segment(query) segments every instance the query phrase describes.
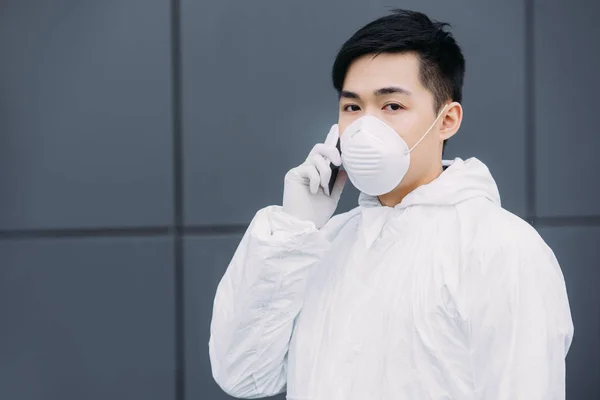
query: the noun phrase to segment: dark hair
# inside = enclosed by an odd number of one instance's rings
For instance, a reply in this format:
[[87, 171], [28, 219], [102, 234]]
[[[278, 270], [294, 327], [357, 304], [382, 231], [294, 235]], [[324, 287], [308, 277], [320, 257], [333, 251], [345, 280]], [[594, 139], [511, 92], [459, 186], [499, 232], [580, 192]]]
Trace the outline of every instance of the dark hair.
[[359, 30], [348, 40], [343, 44], [336, 57], [332, 70], [333, 87], [340, 93], [349, 67], [356, 59], [369, 54], [377, 55], [383, 53], [415, 53], [420, 59], [420, 78], [423, 86], [433, 93], [435, 113], [439, 112], [444, 103], [448, 100], [462, 102], [462, 90], [465, 68], [465, 60], [461, 50], [451, 33], [445, 31], [444, 27], [451, 27], [448, 23], [434, 21], [424, 14], [419, 12], [399, 9], [394, 9], [391, 14], [380, 18], [368, 24]]

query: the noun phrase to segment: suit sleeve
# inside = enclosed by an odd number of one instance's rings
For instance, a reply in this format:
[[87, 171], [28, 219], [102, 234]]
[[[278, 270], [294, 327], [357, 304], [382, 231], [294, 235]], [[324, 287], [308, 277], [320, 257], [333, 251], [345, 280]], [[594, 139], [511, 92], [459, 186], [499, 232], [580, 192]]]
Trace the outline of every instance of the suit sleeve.
[[277, 205], [260, 210], [255, 216], [238, 247], [217, 289], [213, 307], [213, 313], [210, 332], [209, 351], [213, 377], [222, 389], [230, 395], [240, 398], [255, 398], [271, 396], [285, 391], [286, 383], [288, 346], [292, 334], [294, 320], [302, 307], [304, 290], [307, 278], [313, 268], [318, 265], [330, 245], [324, 233], [316, 229], [313, 223], [299, 220], [286, 214]]
[[472, 258], [471, 268], [469, 272], [469, 315], [472, 370], [477, 398], [488, 400], [565, 400], [565, 358], [570, 347], [574, 331], [564, 279], [559, 265], [551, 250], [533, 230], [528, 230], [522, 235], [517, 234], [506, 240], [499, 239], [487, 245], [494, 250]]

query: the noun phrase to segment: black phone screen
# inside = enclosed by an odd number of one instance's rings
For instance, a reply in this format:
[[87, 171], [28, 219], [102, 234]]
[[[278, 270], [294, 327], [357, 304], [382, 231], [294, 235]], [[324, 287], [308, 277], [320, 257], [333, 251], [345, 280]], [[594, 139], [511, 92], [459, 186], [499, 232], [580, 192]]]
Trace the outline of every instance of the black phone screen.
[[[340, 167], [341, 166], [336, 166], [332, 163], [330, 163], [331, 173], [331, 175], [328, 186], [329, 186], [329, 192], [331, 195], [333, 188], [333, 187], [337, 178]], [[340, 153], [341, 155], [341, 151], [340, 140], [339, 138], [336, 145], [336, 147]]]

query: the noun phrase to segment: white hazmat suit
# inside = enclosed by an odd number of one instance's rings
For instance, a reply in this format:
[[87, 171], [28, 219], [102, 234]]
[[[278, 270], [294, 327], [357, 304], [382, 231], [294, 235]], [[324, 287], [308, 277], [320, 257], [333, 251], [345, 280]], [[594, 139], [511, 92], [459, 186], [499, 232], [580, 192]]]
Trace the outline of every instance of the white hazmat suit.
[[285, 213], [280, 206], [267, 206], [255, 215], [219, 285], [215, 299], [209, 347], [214, 379], [227, 393], [240, 398], [261, 398], [286, 391], [288, 400], [549, 400], [565, 398], [565, 358], [572, 340], [573, 328], [563, 275], [553, 253], [530, 225], [502, 208], [496, 184], [485, 165], [476, 159], [457, 160], [435, 180], [411, 192], [395, 208], [382, 206], [377, 198], [361, 194], [357, 209], [333, 217], [321, 228]]

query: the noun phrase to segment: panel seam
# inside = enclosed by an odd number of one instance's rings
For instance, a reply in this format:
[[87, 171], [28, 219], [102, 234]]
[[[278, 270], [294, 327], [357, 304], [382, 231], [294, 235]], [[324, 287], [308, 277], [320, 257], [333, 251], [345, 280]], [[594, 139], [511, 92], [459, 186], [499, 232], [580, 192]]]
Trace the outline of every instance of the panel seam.
[[537, 188], [536, 171], [537, 158], [536, 145], [536, 128], [535, 113], [536, 109], [535, 96], [535, 64], [534, 9], [534, 0], [525, 0], [525, 43], [524, 47], [525, 53], [525, 151], [525, 178], [526, 210], [527, 219], [535, 228], [537, 213], [537, 201], [536, 192]]
[[175, 396], [175, 400], [185, 400], [185, 387], [186, 365], [185, 350], [186, 344], [185, 335], [184, 249], [181, 228], [183, 224], [183, 214], [184, 210], [183, 197], [183, 190], [182, 101], [181, 68], [181, 47], [180, 0], [170, 0], [171, 50], [172, 108], [172, 127], [173, 189], [173, 228], [174, 262], [174, 326]]

